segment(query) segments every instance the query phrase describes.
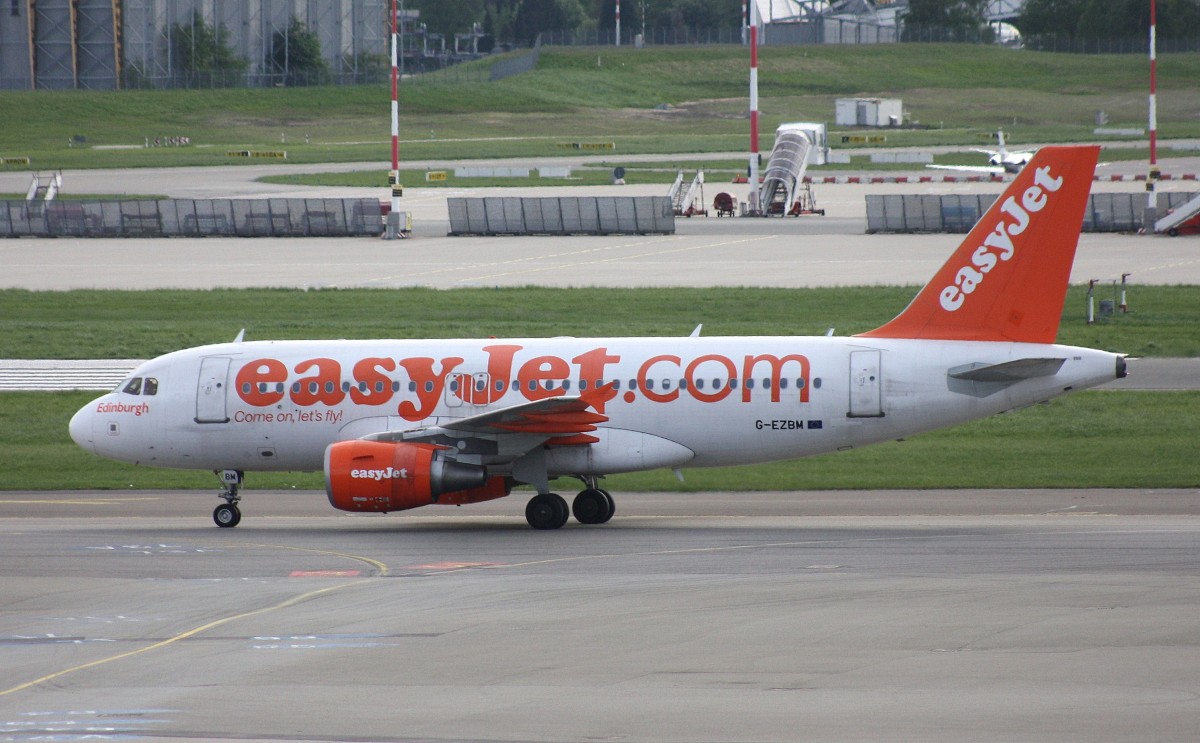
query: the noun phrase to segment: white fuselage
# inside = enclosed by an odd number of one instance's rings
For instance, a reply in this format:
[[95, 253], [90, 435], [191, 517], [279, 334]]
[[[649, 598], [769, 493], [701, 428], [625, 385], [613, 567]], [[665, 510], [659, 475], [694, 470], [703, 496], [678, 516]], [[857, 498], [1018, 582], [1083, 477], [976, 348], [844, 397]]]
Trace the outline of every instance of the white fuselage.
[[[144, 465], [208, 470], [322, 470], [324, 450], [333, 442], [385, 432], [442, 426], [457, 419], [550, 396], [584, 396], [607, 418], [592, 435], [598, 442], [548, 448], [547, 473], [585, 475], [649, 469], [745, 464], [800, 457], [902, 437], [1022, 407], [1114, 379], [1119, 355], [1084, 348], [1023, 343], [830, 337], [691, 337], [661, 338], [308, 341], [244, 342], [211, 345], [172, 353], [144, 363], [121, 387], [82, 409], [71, 421], [71, 437], [98, 455]], [[1056, 373], [1002, 382], [952, 378], [953, 370], [1030, 358], [1065, 359]], [[505, 457], [464, 450], [459, 458], [505, 472]]]

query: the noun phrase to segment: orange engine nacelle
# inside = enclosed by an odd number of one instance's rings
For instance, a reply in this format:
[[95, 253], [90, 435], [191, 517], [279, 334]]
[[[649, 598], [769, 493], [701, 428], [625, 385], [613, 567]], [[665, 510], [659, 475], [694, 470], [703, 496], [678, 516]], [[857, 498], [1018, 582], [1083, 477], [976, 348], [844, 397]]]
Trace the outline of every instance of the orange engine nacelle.
[[328, 500], [336, 508], [348, 511], [385, 512], [404, 510], [440, 502], [462, 504], [502, 497], [508, 492], [504, 477], [489, 478], [483, 466], [461, 463], [443, 455], [443, 448], [433, 445], [352, 440], [331, 444], [325, 452], [325, 477]]

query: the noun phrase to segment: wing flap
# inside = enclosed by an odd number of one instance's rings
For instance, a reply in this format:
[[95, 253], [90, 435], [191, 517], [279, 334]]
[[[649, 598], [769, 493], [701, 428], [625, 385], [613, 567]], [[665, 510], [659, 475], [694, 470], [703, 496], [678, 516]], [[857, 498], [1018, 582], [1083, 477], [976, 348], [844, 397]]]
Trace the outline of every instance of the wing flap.
[[[363, 437], [370, 440], [387, 441], [438, 441], [456, 438], [475, 442], [470, 449], [497, 453], [508, 450], [526, 451], [540, 444], [560, 446], [595, 444], [599, 439], [587, 434], [598, 429], [596, 424], [609, 421], [607, 416], [594, 410], [591, 401], [585, 397], [558, 396], [519, 404], [441, 423], [437, 426], [404, 430], [373, 433]], [[488, 441], [504, 443], [501, 447], [483, 445]]]

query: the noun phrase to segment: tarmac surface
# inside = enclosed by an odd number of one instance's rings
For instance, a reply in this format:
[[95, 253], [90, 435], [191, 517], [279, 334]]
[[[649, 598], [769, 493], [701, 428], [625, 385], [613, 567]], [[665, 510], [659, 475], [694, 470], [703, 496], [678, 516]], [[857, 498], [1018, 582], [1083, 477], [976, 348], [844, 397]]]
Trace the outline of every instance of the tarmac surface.
[[617, 494], [618, 515], [607, 525], [537, 533], [524, 525], [520, 496], [458, 509], [428, 508], [388, 517], [340, 514], [318, 493], [246, 492], [242, 526], [222, 531], [208, 519], [212, 494], [151, 492], [3, 493], [0, 497], [0, 740], [689, 741], [1172, 741], [1193, 739], [1200, 710], [1200, 497], [1197, 491], [973, 491]]
[[[1000, 193], [1003, 183], [977, 183], [818, 184], [813, 188], [826, 216], [761, 219], [701, 217], [677, 219], [676, 235], [620, 235], [597, 237], [448, 237], [447, 197], [455, 196], [531, 195], [580, 195], [579, 188], [477, 189], [407, 188], [400, 207], [414, 216], [413, 238], [397, 242], [366, 238], [268, 238], [0, 239], [0, 287], [38, 290], [251, 287], [331, 287], [598, 286], [738, 286], [805, 287], [874, 284], [923, 284], [961, 241], [962, 235], [866, 235], [866, 194], [909, 194]], [[326, 164], [67, 172], [64, 176], [67, 190], [82, 193], [158, 193], [180, 198], [381, 197], [383, 189], [285, 186], [257, 182], [265, 174], [385, 168], [377, 163]], [[1104, 234], [1081, 235], [1071, 282], [1110, 281], [1128, 273], [1135, 285], [1200, 284], [1199, 238]], [[665, 186], [606, 186], [585, 189], [589, 195], [662, 195]], [[1098, 181], [1093, 191], [1144, 192], [1144, 183]], [[705, 185], [706, 203], [722, 189], [744, 199], [746, 186], [711, 182]], [[1200, 171], [1200, 157], [1165, 160], [1165, 170]], [[23, 190], [25, 174], [0, 174], [0, 190]], [[1168, 180], [1158, 190], [1197, 191], [1197, 181]], [[1113, 163], [1114, 169], [1131, 170], [1137, 163]]]

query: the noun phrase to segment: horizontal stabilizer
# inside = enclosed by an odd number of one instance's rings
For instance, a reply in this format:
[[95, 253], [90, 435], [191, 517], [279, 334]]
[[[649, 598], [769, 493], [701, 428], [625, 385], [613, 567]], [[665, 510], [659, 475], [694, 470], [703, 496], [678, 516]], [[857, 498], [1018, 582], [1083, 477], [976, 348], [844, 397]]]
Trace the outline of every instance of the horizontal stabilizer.
[[984, 382], [1013, 382], [1037, 377], [1052, 376], [1057, 373], [1065, 362], [1066, 358], [1025, 358], [996, 364], [974, 363], [950, 369], [948, 375], [955, 379]]

